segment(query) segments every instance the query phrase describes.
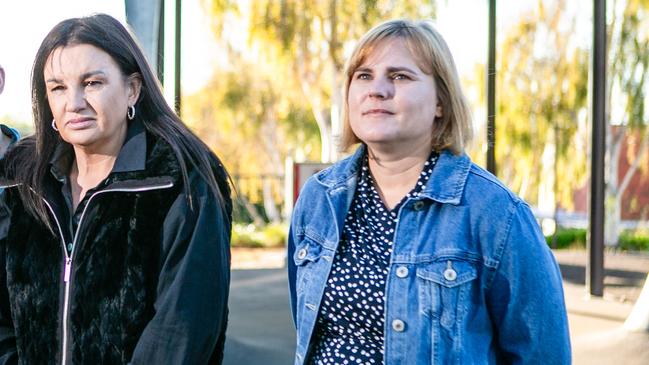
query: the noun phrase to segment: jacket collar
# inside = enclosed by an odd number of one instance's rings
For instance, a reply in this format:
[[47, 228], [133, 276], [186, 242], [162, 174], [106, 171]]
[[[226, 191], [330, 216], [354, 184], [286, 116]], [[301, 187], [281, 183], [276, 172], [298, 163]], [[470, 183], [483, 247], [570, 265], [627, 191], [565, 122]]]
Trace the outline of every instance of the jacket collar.
[[129, 126], [124, 144], [118, 155], [112, 171], [113, 173], [120, 172], [140, 171], [145, 169], [146, 165], [146, 158], [147, 144], [146, 131], [142, 122], [138, 120], [134, 120]]
[[[421, 198], [428, 198], [438, 202], [459, 205], [464, 191], [467, 178], [472, 164], [470, 159], [466, 154], [456, 155], [447, 150], [442, 150], [427, 184], [420, 194]], [[362, 144], [354, 153], [354, 154], [329, 168], [319, 172], [316, 176], [316, 180], [321, 184], [330, 190], [336, 190], [343, 186], [350, 186], [348, 184], [350, 179], [356, 179], [366, 150], [366, 145]]]
[[[117, 157], [111, 173], [140, 171], [145, 169], [146, 163], [146, 154], [147, 146], [146, 131], [141, 121], [135, 120], [129, 124], [126, 137], [123, 145]], [[50, 160], [51, 167], [50, 170], [53, 176], [60, 181], [64, 181], [69, 171], [74, 156], [72, 146], [65, 142], [61, 142], [56, 148]]]

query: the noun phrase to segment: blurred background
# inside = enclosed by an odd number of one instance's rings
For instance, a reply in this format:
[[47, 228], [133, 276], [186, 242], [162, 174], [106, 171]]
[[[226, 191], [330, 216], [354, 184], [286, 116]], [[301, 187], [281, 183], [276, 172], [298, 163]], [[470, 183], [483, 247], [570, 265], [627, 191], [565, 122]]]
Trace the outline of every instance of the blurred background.
[[[342, 68], [357, 39], [377, 22], [396, 17], [431, 19], [448, 42], [473, 111], [475, 138], [467, 152], [478, 165], [487, 166], [487, 83], [489, 0], [438, 0], [416, 1], [372, 0], [71, 0], [47, 1], [23, 0], [0, 5], [0, 64], [6, 69], [6, 86], [0, 98], [0, 122], [16, 127], [25, 135], [31, 133], [30, 70], [37, 49], [47, 32], [60, 20], [104, 11], [133, 29], [164, 86], [165, 95], [184, 120], [224, 161], [237, 191], [232, 243], [233, 269], [232, 276], [228, 337], [225, 364], [288, 364], [293, 357], [294, 335], [288, 307], [284, 249], [292, 204], [305, 177], [346, 155], [335, 147], [340, 127]], [[649, 74], [649, 0], [606, 0], [607, 47], [606, 51], [605, 254], [604, 297], [584, 297], [589, 251], [586, 250], [589, 205], [592, 116], [593, 1], [544, 0], [501, 0], [496, 3], [495, 146], [496, 175], [512, 190], [530, 203], [562, 270], [575, 364], [646, 364], [649, 359], [649, 279]]]
[[[0, 62], [7, 72], [6, 89], [0, 100], [0, 120], [28, 134], [31, 129], [29, 74], [35, 52], [47, 31], [62, 19], [104, 11], [133, 26], [136, 16], [149, 13], [146, 3], [158, 3], [166, 19], [159, 25], [160, 42], [170, 46], [156, 59], [171, 104], [177, 105], [183, 119], [222, 158], [233, 178], [238, 194], [233, 245], [238, 246], [283, 246], [291, 202], [291, 162], [332, 162], [344, 156], [335, 146], [340, 124], [342, 73], [344, 62], [358, 38], [372, 26], [385, 19], [399, 17], [432, 19], [449, 43], [474, 112], [475, 140], [467, 152], [476, 163], [484, 166], [487, 147], [485, 85], [488, 36], [488, 2], [475, 0], [440, 0], [418, 1], [367, 0], [335, 1], [251, 0], [130, 1], [46, 1], [22, 0], [0, 11]], [[496, 42], [496, 156], [498, 178], [533, 206], [551, 247], [583, 246], [586, 239], [591, 118], [589, 105], [593, 7], [590, 1], [534, 0], [510, 0], [497, 2]], [[607, 56], [606, 244], [621, 250], [649, 250], [649, 152], [649, 80], [649, 0], [615, 0], [607, 2], [608, 49]], [[174, 42], [174, 25], [180, 28], [178, 39]], [[174, 64], [174, 45], [181, 45]]]

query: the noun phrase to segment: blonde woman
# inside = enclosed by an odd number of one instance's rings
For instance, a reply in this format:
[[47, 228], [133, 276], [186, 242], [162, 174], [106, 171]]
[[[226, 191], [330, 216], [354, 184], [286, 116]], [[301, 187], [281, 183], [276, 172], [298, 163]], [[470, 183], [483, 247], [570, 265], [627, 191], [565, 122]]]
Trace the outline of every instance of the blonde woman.
[[289, 277], [291, 302], [297, 333], [296, 364], [570, 364], [569, 335], [560, 272], [527, 204], [507, 189], [496, 177], [472, 163], [463, 150], [471, 137], [470, 109], [462, 92], [454, 61], [442, 36], [426, 21], [391, 20], [377, 26], [363, 36], [346, 65], [343, 148], [359, 144], [354, 155], [313, 176], [304, 186], [293, 214], [289, 243]]

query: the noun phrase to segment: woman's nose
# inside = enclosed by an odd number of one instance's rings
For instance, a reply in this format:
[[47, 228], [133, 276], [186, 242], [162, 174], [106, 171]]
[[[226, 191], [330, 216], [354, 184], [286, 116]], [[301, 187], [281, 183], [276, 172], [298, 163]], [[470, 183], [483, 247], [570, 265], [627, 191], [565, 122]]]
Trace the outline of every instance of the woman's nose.
[[374, 98], [383, 99], [389, 98], [393, 95], [393, 91], [394, 87], [392, 83], [382, 78], [377, 78], [370, 84], [370, 88], [367, 96]]
[[70, 90], [68, 94], [67, 109], [68, 111], [75, 112], [80, 110], [84, 108], [86, 104], [85, 93], [83, 89], [79, 88], [75, 88]]

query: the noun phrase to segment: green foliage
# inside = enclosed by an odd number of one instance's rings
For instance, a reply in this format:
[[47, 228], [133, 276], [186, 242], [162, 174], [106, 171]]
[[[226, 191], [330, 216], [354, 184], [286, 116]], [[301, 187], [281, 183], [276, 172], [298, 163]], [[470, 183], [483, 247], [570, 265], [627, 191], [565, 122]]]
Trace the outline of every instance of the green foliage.
[[[339, 90], [342, 83], [341, 74], [346, 50], [372, 26], [382, 20], [395, 17], [432, 18], [435, 12], [435, 0], [416, 2], [395, 2], [391, 0], [315, 1], [287, 0], [280, 1], [266, 0], [250, 1], [214, 0], [202, 0], [203, 7], [211, 16], [212, 29], [227, 61], [220, 67], [216, 66], [214, 76], [204, 89], [193, 95], [186, 96], [183, 101], [183, 117], [207, 144], [219, 154], [235, 181], [244, 215], [259, 224], [268, 215], [269, 220], [277, 221], [277, 214], [268, 213], [281, 202], [283, 188], [280, 183], [286, 157], [292, 157], [295, 161], [316, 160], [330, 157], [333, 114], [340, 110], [341, 100]], [[268, 188], [268, 180], [253, 179], [263, 175], [273, 177], [272, 188]]]
[[286, 245], [288, 227], [284, 224], [270, 224], [260, 227], [250, 224], [234, 223], [232, 231], [231, 246], [236, 247], [263, 248], [278, 247], [282, 247]]
[[[234, 70], [217, 70], [204, 89], [194, 94], [185, 96], [183, 103], [183, 118], [201, 138], [220, 156], [226, 167], [235, 180], [240, 197], [256, 205], [262, 201], [263, 181], [258, 178], [254, 179], [249, 177], [269, 176], [276, 177], [271, 184], [275, 204], [281, 203], [283, 188], [281, 181], [286, 157], [298, 151], [307, 159], [316, 159], [320, 146], [319, 134], [312, 115], [297, 98], [290, 98], [283, 94], [278, 81], [252, 64], [240, 60], [233, 65]], [[238, 182], [243, 175], [246, 179]]]
[[630, 231], [622, 232], [618, 240], [618, 246], [621, 250], [640, 251], [649, 251], [649, 230], [639, 230], [637, 231]]
[[[497, 77], [497, 99], [496, 158], [499, 176], [515, 191], [532, 204], [537, 204], [542, 181], [546, 176], [549, 162], [555, 165], [554, 172], [559, 182], [554, 189], [558, 200], [567, 208], [571, 208], [573, 191], [580, 186], [587, 177], [587, 137], [585, 121], [587, 106], [589, 56], [587, 50], [575, 47], [573, 34], [577, 18], [566, 14], [564, 1], [559, 1], [553, 6], [547, 6], [540, 2], [537, 10], [523, 16], [518, 24], [504, 34], [498, 57], [501, 63]], [[557, 147], [553, 161], [544, 161], [543, 156], [549, 146]]]
[[[606, 159], [607, 163], [606, 184], [606, 243], [615, 243], [620, 241], [622, 212], [632, 210], [632, 202], [628, 205], [625, 197], [633, 179], [637, 177], [638, 170], [645, 174], [647, 170], [646, 157], [649, 153], [649, 114], [645, 105], [649, 95], [649, 51], [649, 0], [622, 0], [613, 4], [614, 11], [607, 26], [609, 30], [607, 52], [608, 63], [606, 92], [608, 105], [606, 118], [609, 122], [607, 133]], [[628, 148], [625, 156], [621, 154], [625, 144]], [[622, 173], [624, 164], [631, 167]], [[635, 138], [640, 138], [642, 142], [634, 143]]]
[[[545, 237], [547, 244], [552, 248], [562, 249], [567, 248], [585, 248], [586, 244], [587, 230], [578, 228], [561, 228], [556, 232], [554, 236], [550, 235]], [[556, 246], [553, 245], [553, 241]]]
[[[587, 230], [578, 228], [561, 228], [556, 233], [556, 237], [554, 238], [557, 249], [574, 248], [586, 248]], [[638, 251], [649, 251], [649, 230], [639, 230], [622, 232], [619, 238], [617, 248], [621, 250]], [[556, 248], [553, 245], [553, 234], [545, 237], [547, 244], [552, 248]]]
[[[424, 18], [434, 18], [436, 9], [435, 0], [412, 2], [397, 2], [390, 0], [355, 0], [343, 1], [261, 0], [238, 3], [235, 8], [219, 5], [225, 1], [228, 5], [233, 2], [222, 0], [203, 0], [216, 25], [233, 21], [246, 27], [239, 30], [246, 33], [244, 38], [234, 32], [228, 27], [213, 27], [217, 38], [228, 44], [228, 50], [234, 50], [248, 56], [256, 75], [268, 72], [277, 82], [272, 84], [272, 90], [282, 90], [276, 94], [276, 102], [281, 104], [289, 100], [297, 100], [313, 115], [309, 119], [318, 127], [321, 148], [319, 160], [332, 158], [334, 149], [332, 134], [339, 132], [333, 130], [342, 104], [340, 89], [343, 83], [342, 72], [346, 51], [372, 26], [385, 19], [401, 17]], [[304, 155], [298, 151], [292, 156], [297, 160], [305, 160]]]
[[618, 103], [624, 103], [625, 114], [622, 122], [632, 128], [643, 128], [648, 122], [645, 115], [645, 98], [648, 91], [647, 82], [647, 76], [649, 69], [649, 34], [646, 30], [649, 25], [649, 1], [643, 0], [626, 0], [623, 14], [621, 19], [614, 19], [620, 23], [619, 29], [614, 36], [611, 55], [616, 60], [611, 65], [611, 80], [619, 86], [622, 94]]

